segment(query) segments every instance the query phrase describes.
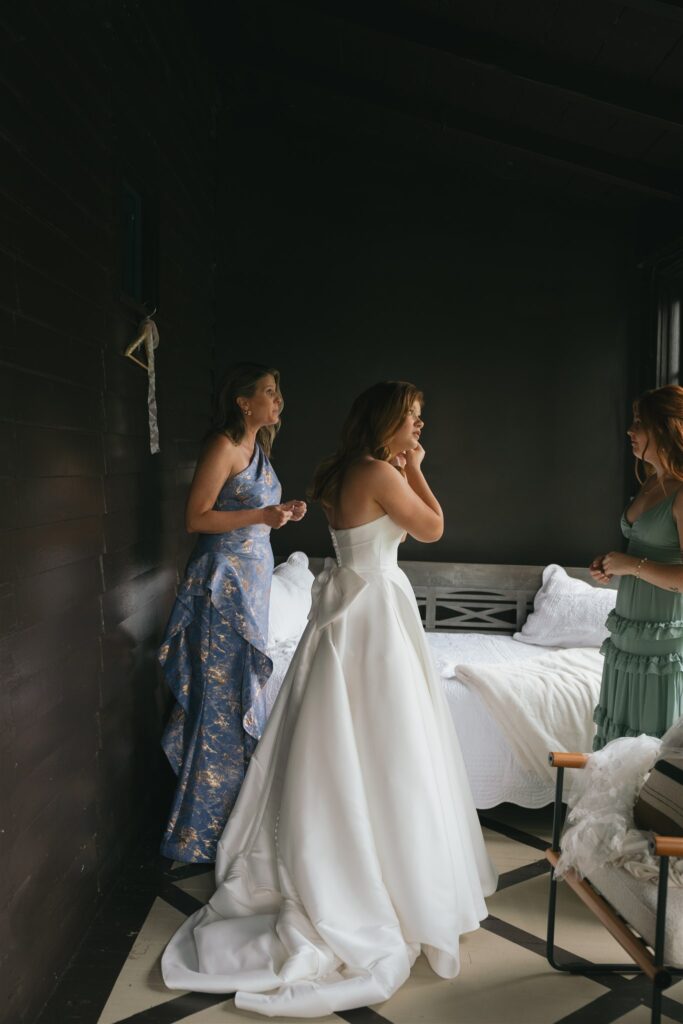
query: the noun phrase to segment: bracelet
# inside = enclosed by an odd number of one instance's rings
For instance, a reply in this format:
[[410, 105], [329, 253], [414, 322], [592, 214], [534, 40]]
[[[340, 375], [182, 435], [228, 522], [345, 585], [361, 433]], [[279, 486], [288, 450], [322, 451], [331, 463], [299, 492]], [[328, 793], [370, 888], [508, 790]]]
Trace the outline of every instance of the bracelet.
[[639, 561], [635, 571], [634, 576], [636, 579], [640, 579], [640, 574], [642, 566], [648, 561], [648, 557], [644, 556]]

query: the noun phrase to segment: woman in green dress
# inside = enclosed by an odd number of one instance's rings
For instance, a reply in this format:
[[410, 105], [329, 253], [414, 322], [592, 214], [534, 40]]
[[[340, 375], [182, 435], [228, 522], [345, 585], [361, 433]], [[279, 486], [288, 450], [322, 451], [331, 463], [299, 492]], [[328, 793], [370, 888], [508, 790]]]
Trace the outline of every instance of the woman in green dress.
[[646, 734], [660, 737], [683, 713], [683, 387], [669, 385], [645, 392], [633, 405], [633, 422], [627, 431], [636, 461], [636, 474], [640, 483], [643, 469], [645, 481], [622, 515], [621, 529], [628, 541], [627, 553], [611, 552], [596, 557], [589, 568], [594, 579], [605, 584], [614, 576], [620, 577], [616, 606], [606, 622], [611, 636], [603, 643], [604, 664], [600, 697], [593, 717], [598, 728], [593, 747], [597, 750], [616, 737]]

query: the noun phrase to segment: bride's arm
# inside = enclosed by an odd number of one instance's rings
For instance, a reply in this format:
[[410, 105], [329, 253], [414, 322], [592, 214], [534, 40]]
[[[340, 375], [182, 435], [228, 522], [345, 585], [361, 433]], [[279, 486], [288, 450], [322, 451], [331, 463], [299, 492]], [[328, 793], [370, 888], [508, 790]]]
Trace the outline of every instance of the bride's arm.
[[443, 515], [440, 505], [431, 491], [421, 471], [421, 464], [425, 452], [419, 445], [415, 450], [407, 453], [404, 477], [386, 462], [374, 461], [369, 468], [371, 475], [368, 482], [373, 498], [392, 519], [416, 540], [429, 543], [439, 540], [443, 533]]
[[[405, 452], [399, 452], [393, 459], [389, 460], [390, 464], [394, 466], [401, 474], [405, 476], [405, 469], [406, 461]], [[407, 539], [408, 533], [404, 530], [399, 543], [403, 543]]]
[[424, 448], [419, 443], [416, 448], [405, 452], [406, 459], [405, 466], [406, 480], [412, 489], [425, 503], [431, 509], [440, 517], [443, 531], [443, 513], [440, 505], [430, 488], [422, 472], [422, 464], [425, 454]]

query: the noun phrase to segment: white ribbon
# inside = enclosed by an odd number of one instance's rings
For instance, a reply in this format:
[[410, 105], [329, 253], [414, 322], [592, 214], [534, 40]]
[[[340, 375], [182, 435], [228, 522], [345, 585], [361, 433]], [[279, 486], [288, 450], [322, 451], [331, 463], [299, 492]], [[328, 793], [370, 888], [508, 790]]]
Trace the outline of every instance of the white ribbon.
[[148, 381], [148, 403], [150, 450], [152, 454], [160, 451], [155, 384], [155, 361], [154, 352], [159, 344], [159, 334], [156, 324], [150, 317], [143, 321], [144, 328], [145, 344], [147, 359]]
[[[150, 315], [140, 322], [136, 339], [125, 349], [124, 355], [147, 371], [148, 377], [148, 403], [150, 449], [152, 454], [160, 452], [155, 385], [155, 367], [154, 350], [159, 346], [159, 334], [156, 324]], [[136, 350], [144, 344], [147, 362], [145, 363], [135, 355]]]

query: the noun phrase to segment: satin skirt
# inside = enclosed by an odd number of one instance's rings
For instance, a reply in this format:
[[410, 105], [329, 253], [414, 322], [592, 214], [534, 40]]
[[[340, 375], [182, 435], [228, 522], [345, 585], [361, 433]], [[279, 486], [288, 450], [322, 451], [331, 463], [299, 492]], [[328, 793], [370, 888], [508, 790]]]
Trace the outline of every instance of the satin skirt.
[[313, 1017], [384, 1001], [404, 983], [420, 950], [440, 977], [453, 978], [459, 971], [459, 936], [476, 928], [487, 913], [484, 897], [494, 891], [498, 880], [487, 855], [454, 730], [430, 657], [410, 584], [398, 567], [363, 573], [336, 566], [323, 572], [316, 581], [311, 616], [217, 849], [216, 890], [208, 905], [186, 921], [167, 946], [161, 964], [168, 988], [235, 994], [237, 1007], [271, 1016]]

